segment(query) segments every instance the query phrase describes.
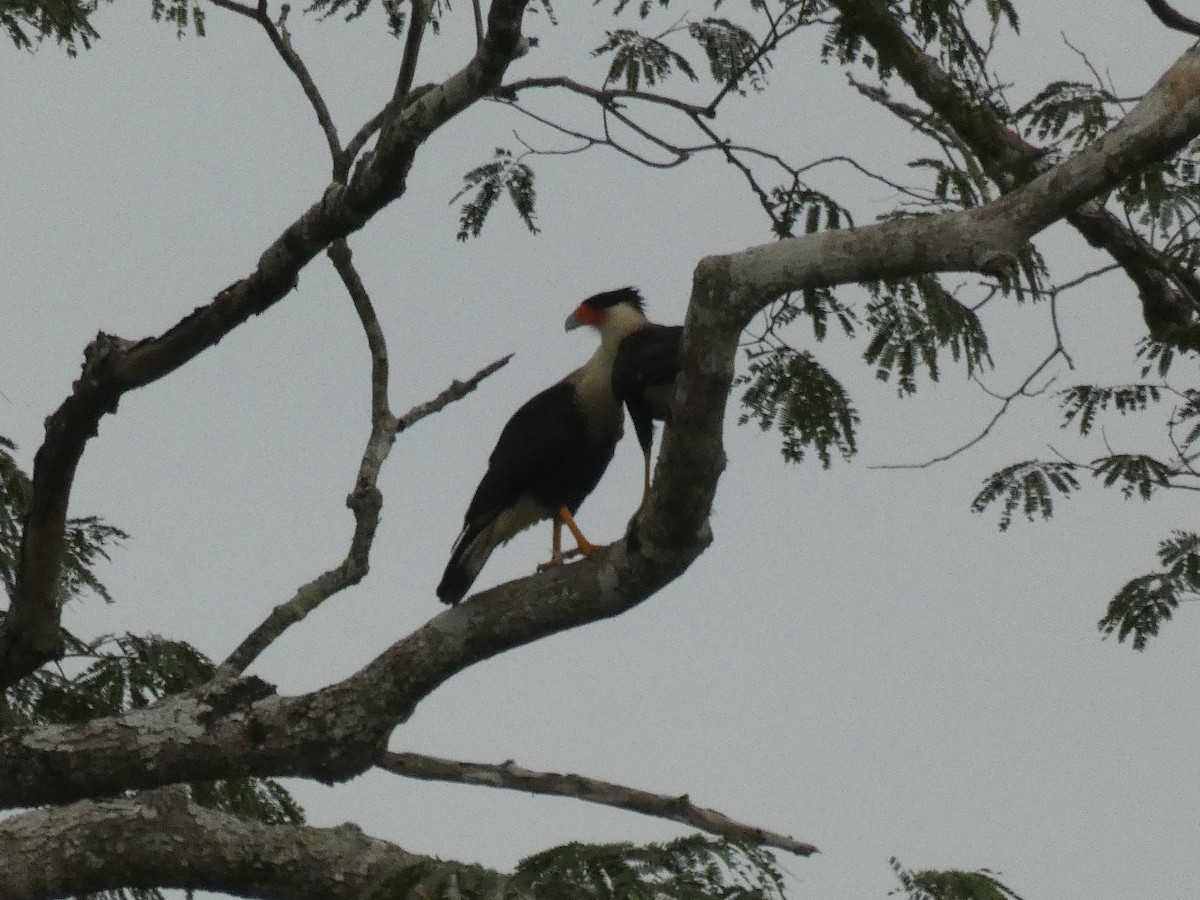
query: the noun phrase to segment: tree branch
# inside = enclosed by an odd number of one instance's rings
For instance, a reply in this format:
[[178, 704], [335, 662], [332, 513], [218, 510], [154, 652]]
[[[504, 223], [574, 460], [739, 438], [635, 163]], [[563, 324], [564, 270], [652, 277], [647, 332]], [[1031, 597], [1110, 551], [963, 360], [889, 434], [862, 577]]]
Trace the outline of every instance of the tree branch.
[[[171, 888], [212, 890], [244, 897], [286, 897], [290, 900], [356, 900], [379, 878], [401, 867], [428, 862], [428, 858], [410, 854], [394, 844], [368, 836], [352, 824], [331, 828], [257, 822], [195, 805], [181, 788], [166, 788], [127, 799], [81, 802], [67, 807], [26, 812], [0, 821], [0, 871], [4, 871], [4, 900], [41, 900], [125, 888]], [[46, 847], [72, 850], [46, 855]]]
[[524, 0], [494, 0], [489, 13], [489, 32], [468, 65], [384, 122], [376, 149], [348, 184], [331, 183], [324, 195], [266, 249], [252, 273], [227, 288], [158, 337], [130, 341], [101, 333], [86, 349], [83, 370], [70, 395], [46, 421], [46, 438], [35, 457], [31, 500], [27, 514], [11, 607], [0, 626], [0, 688], [6, 687], [61, 652], [56, 588], [63, 557], [67, 509], [75, 471], [88, 440], [96, 433], [101, 419], [115, 410], [121, 396], [175, 371], [251, 317], [269, 309], [293, 289], [301, 269], [330, 243], [361, 228], [378, 211], [402, 194], [416, 153], [428, 136], [482, 97], [493, 92], [519, 50]]
[[816, 847], [787, 836], [734, 820], [717, 811], [696, 806], [686, 794], [674, 797], [640, 790], [578, 775], [531, 771], [509, 761], [498, 765], [454, 761], [413, 753], [388, 752], [376, 763], [380, 768], [406, 777], [509, 789], [547, 795], [568, 797], [666, 819], [728, 838], [778, 848], [804, 857], [818, 852]]

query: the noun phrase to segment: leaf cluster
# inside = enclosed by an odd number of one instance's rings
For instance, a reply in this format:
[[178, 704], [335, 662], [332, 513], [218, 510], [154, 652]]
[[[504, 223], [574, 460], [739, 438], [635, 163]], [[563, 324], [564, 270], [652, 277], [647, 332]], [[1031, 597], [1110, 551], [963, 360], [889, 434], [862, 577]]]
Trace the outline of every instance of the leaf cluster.
[[824, 468], [831, 466], [834, 450], [847, 460], [856, 453], [856, 428], [861, 420], [842, 384], [808, 352], [779, 347], [762, 354], [750, 363], [748, 374], [739, 378], [738, 384], [749, 384], [742, 397], [743, 412], [739, 415], [739, 425], [754, 420], [765, 431], [777, 426], [782, 436], [781, 453], [786, 461], [800, 463], [808, 450], [815, 451]]
[[[1015, 7], [1009, 0], [985, 0], [980, 4], [967, 0], [907, 0], [889, 4], [897, 20], [902, 23], [910, 39], [937, 59], [940, 65], [969, 95], [983, 102], [988, 95], [986, 66], [987, 48], [977, 41], [966, 22], [966, 13], [972, 7], [982, 5], [992, 32], [1003, 26], [1017, 32], [1019, 23]], [[878, 56], [865, 36], [870, 26], [868, 18], [876, 12], [842, 8], [842, 13], [830, 26], [823, 43], [821, 54], [824, 61], [834, 60], [843, 65], [858, 63], [876, 71], [882, 80], [887, 80], [895, 72], [893, 56], [901, 51], [880, 40], [882, 36], [876, 32], [873, 36], [878, 46]]]
[[383, 877], [365, 896], [363, 900], [401, 900], [415, 895], [437, 900], [522, 900], [578, 900], [583, 897], [598, 900], [783, 900], [783, 878], [772, 855], [758, 846], [700, 835], [695, 835], [660, 844], [635, 845], [628, 843], [600, 845], [570, 843], [535, 854], [520, 862], [512, 875], [504, 876], [478, 867], [458, 863], [424, 860], [400, 867]]
[[811, 188], [795, 178], [790, 185], [774, 187], [770, 194], [772, 229], [778, 238], [792, 237], [795, 221], [803, 219], [804, 233], [813, 234], [820, 230], [837, 230], [846, 225], [853, 228], [854, 222], [851, 212], [826, 193]]
[[75, 57], [81, 45], [86, 51], [100, 35], [91, 24], [90, 17], [98, 8], [99, 0], [0, 0], [0, 25], [18, 50], [31, 50], [43, 40], [48, 38], [65, 47], [68, 56]]
[[910, 900], [1023, 900], [1012, 889], [998, 879], [995, 873], [987, 869], [972, 871], [950, 870], [935, 870], [913, 871], [904, 867], [894, 856], [889, 862], [902, 887], [889, 893], [893, 895], [902, 893]]
[[1087, 436], [1094, 426], [1097, 414], [1111, 408], [1121, 414], [1145, 411], [1151, 403], [1158, 403], [1162, 394], [1156, 385], [1132, 384], [1120, 386], [1100, 387], [1089, 385], [1077, 385], [1062, 392], [1061, 406], [1064, 414], [1063, 428], [1076, 421], [1081, 435]]
[[1108, 91], [1085, 82], [1059, 80], [1048, 84], [1031, 99], [1013, 112], [1012, 119], [1027, 137], [1032, 138], [1039, 146], [1048, 144], [1075, 150], [1098, 139], [1111, 125], [1118, 100]]
[[1040, 515], [1045, 520], [1053, 515], [1055, 496], [1067, 497], [1081, 486], [1075, 474], [1082, 466], [1072, 462], [1028, 460], [1010, 465], [986, 478], [984, 486], [971, 503], [973, 512], [983, 512], [994, 503], [1002, 501], [999, 529], [1006, 531], [1018, 509], [1031, 521]]
[[939, 380], [939, 352], [948, 351], [955, 362], [964, 362], [968, 377], [991, 363], [986, 335], [977, 314], [954, 298], [933, 275], [923, 275], [905, 279], [871, 283], [866, 286], [872, 297], [866, 311], [866, 324], [873, 332], [864, 351], [864, 360], [876, 367], [876, 378], [885, 382], [895, 378], [899, 396], [916, 393], [918, 372], [924, 370], [932, 382]]
[[501, 196], [507, 194], [519, 216], [531, 233], [536, 234], [540, 231], [534, 222], [536, 197], [534, 174], [530, 167], [505, 148], [496, 148], [493, 159], [469, 171], [464, 177], [464, 186], [449, 202], [454, 203], [465, 195], [473, 193], [473, 197], [463, 204], [460, 213], [460, 223], [457, 239], [462, 241], [479, 236], [488, 216]]
[[152, 19], [156, 22], [164, 22], [175, 26], [177, 37], [181, 38], [191, 30], [198, 37], [204, 37], [206, 24], [205, 11], [196, 0], [152, 0]]
[[1110, 602], [1105, 614], [1097, 624], [1104, 637], [1116, 634], [1119, 643], [1129, 639], [1133, 650], [1143, 651], [1149, 638], [1156, 636], [1162, 623], [1169, 620], [1181, 601], [1200, 597], [1200, 534], [1177, 530], [1159, 545], [1158, 555], [1164, 569], [1132, 579], [1121, 588]]

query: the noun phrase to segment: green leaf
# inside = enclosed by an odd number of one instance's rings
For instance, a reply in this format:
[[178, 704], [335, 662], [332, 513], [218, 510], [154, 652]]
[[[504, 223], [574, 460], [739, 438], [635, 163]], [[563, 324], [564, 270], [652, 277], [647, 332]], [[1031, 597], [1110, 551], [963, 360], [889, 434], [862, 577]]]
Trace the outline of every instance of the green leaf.
[[1161, 396], [1159, 388], [1153, 385], [1133, 384], [1124, 386], [1101, 387], [1086, 385], [1078, 385], [1061, 392], [1061, 406], [1064, 412], [1063, 428], [1077, 419], [1080, 435], [1088, 435], [1092, 429], [1097, 415], [1111, 406], [1121, 415], [1144, 411], [1152, 403], [1157, 403]]
[[536, 196], [533, 171], [524, 163], [513, 157], [511, 151], [504, 148], [496, 148], [493, 160], [469, 171], [464, 177], [464, 186], [449, 202], [454, 203], [465, 195], [474, 192], [474, 198], [463, 204], [460, 214], [460, 225], [457, 237], [460, 241], [479, 236], [487, 218], [502, 194], [507, 194], [518, 214], [530, 232], [536, 234], [540, 232], [534, 221]]
[[897, 391], [901, 396], [914, 393], [917, 387], [917, 373], [924, 368], [932, 382], [939, 379], [939, 350], [948, 349], [954, 361], [964, 363], [968, 375], [991, 363], [986, 335], [976, 314], [951, 296], [934, 276], [918, 276], [909, 279], [871, 283], [866, 286], [873, 297], [867, 308], [866, 323], [874, 331], [864, 352], [865, 361], [876, 366], [876, 377], [885, 382], [896, 378]]
[[592, 52], [592, 56], [602, 56], [611, 53], [613, 57], [605, 80], [606, 84], [623, 80], [626, 89], [636, 91], [643, 80], [649, 86], [654, 86], [663, 81], [676, 69], [692, 81], [698, 80], [693, 69], [686, 59], [657, 38], [649, 37], [627, 28], [607, 32], [606, 41]]
[[605, 845], [568, 844], [531, 856], [520, 863], [510, 881], [508, 897], [517, 894], [548, 900], [574, 900], [578, 898], [628, 898], [632, 900], [715, 900], [719, 898], [741, 898], [745, 900], [783, 900], [783, 877], [770, 853], [752, 845], [695, 835], [666, 843], [638, 846], [626, 843]]
[[1172, 472], [1170, 466], [1146, 455], [1136, 454], [1114, 454], [1093, 461], [1091, 465], [1094, 477], [1101, 478], [1106, 488], [1119, 484], [1123, 495], [1127, 500], [1137, 493], [1144, 501], [1149, 499], [1155, 489], [1169, 485]]
[[48, 38], [65, 47], [68, 56], [75, 57], [81, 45], [86, 51], [100, 35], [91, 24], [90, 17], [98, 8], [98, 0], [29, 0], [25, 2], [12, 2], [0, 2], [0, 26], [8, 35], [14, 46], [20, 50], [31, 50], [43, 40]]
[[824, 468], [831, 466], [834, 450], [847, 460], [857, 451], [855, 430], [859, 422], [859, 417], [842, 385], [809, 353], [781, 347], [758, 357], [751, 363], [748, 375], [738, 381], [750, 384], [740, 400], [745, 410], [739, 418], [739, 425], [754, 419], [764, 431], [777, 426], [783, 438], [781, 452], [786, 461], [800, 463], [809, 449], [816, 452]]
[[1132, 649], [1139, 651], [1144, 650], [1148, 639], [1158, 635], [1161, 624], [1169, 620], [1180, 601], [1180, 586], [1177, 580], [1165, 574], [1148, 574], [1133, 579], [1121, 588], [1109, 604], [1106, 613], [1097, 624], [1104, 638], [1116, 633], [1119, 644], [1130, 638]]
[[760, 91], [764, 89], [768, 63], [766, 59], [756, 59], [758, 52], [758, 43], [748, 30], [723, 18], [711, 17], [689, 24], [688, 33], [704, 50], [713, 79], [719, 83], [738, 89], [739, 82], [746, 79], [753, 90]]
[[1019, 508], [1030, 522], [1040, 515], [1045, 520], [1053, 515], [1054, 496], [1067, 497], [1080, 486], [1074, 473], [1082, 467], [1070, 462], [1046, 462], [1031, 460], [1010, 465], [985, 479], [984, 486], [971, 503], [972, 511], [981, 513], [994, 503], [1003, 501], [999, 525], [1001, 531], [1006, 531]]
[[906, 868], [894, 857], [888, 860], [903, 888], [890, 894], [904, 893], [912, 900], [1023, 900], [1013, 890], [998, 879], [995, 873], [988, 869], [981, 869], [974, 871], [948, 870], [935, 870], [913, 871]]

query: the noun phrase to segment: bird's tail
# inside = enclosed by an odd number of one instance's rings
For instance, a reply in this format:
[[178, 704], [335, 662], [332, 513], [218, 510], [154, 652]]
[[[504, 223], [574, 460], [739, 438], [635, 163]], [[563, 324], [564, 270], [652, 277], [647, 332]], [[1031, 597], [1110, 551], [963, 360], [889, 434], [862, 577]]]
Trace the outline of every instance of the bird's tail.
[[453, 606], [464, 597], [482, 569], [494, 547], [494, 542], [487, 539], [488, 527], [480, 527], [476, 524], [468, 524], [454, 543], [448, 563], [436, 591], [437, 595], [442, 602]]

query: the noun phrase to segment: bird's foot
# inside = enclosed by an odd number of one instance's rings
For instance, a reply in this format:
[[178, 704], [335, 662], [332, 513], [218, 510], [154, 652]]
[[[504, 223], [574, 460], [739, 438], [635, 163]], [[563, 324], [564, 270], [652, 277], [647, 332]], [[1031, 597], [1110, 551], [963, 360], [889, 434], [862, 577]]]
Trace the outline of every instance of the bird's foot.
[[537, 566], [537, 572], [547, 571], [565, 564], [567, 561], [579, 556], [589, 556], [599, 551], [606, 549], [606, 545], [595, 545], [588, 542], [557, 555], [552, 555], [551, 559]]

